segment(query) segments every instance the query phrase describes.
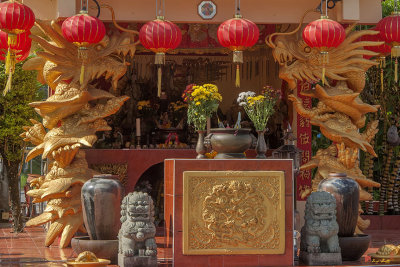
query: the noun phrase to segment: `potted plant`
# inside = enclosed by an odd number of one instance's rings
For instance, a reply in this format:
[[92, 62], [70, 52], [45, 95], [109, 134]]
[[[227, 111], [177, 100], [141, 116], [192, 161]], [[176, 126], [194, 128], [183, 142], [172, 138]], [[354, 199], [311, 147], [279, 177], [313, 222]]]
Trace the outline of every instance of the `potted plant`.
[[198, 154], [197, 158], [205, 158], [206, 149], [204, 145], [204, 135], [206, 131], [207, 120], [213, 113], [217, 111], [219, 103], [222, 101], [222, 96], [219, 94], [217, 86], [212, 84], [196, 85], [192, 84], [187, 87], [182, 96], [184, 101], [188, 104], [188, 110], [187, 115], [189, 124], [193, 124], [195, 128], [199, 135], [198, 142], [197, 141], [196, 151]]
[[265, 154], [267, 149], [264, 136], [266, 129], [266, 125], [270, 117], [274, 112], [274, 107], [279, 96], [279, 92], [271, 87], [267, 85], [264, 89], [260, 95], [256, 96], [255, 92], [249, 91], [240, 93], [237, 100], [239, 106], [243, 107], [246, 113], [250, 119], [253, 123], [258, 135], [257, 142], [256, 146], [257, 158], [266, 158]]

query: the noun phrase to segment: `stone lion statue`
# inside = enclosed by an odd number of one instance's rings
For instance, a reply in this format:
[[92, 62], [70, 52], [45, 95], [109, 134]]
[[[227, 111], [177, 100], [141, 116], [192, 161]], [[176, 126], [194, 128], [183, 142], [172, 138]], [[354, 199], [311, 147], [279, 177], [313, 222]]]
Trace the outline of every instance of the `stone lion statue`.
[[[152, 198], [147, 193], [139, 192], [133, 192], [124, 197], [121, 207], [121, 221], [122, 225], [118, 235], [119, 239], [119, 254], [129, 257], [138, 256], [157, 256], [157, 248], [155, 238], [156, 229], [154, 223], [154, 207]], [[140, 255], [139, 250], [144, 250], [144, 254]]]
[[339, 227], [336, 221], [336, 200], [330, 193], [323, 191], [318, 192], [313, 192], [307, 199], [305, 213], [305, 224], [301, 230], [301, 237], [300, 250], [309, 253], [340, 253], [341, 251], [338, 240], [338, 235]]

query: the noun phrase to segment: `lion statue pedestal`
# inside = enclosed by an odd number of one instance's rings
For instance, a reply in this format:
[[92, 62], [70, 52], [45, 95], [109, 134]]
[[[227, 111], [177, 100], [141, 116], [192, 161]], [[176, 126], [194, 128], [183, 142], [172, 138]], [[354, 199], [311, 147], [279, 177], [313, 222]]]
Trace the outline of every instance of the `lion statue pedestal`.
[[338, 265], [342, 264], [341, 251], [339, 244], [338, 235], [339, 227], [336, 221], [336, 200], [330, 193], [323, 191], [312, 193], [307, 199], [306, 203], [305, 218], [305, 224], [301, 230], [300, 259], [302, 261], [308, 265]]
[[152, 198], [147, 193], [139, 192], [134, 192], [129, 194], [123, 199], [121, 207], [121, 221], [122, 225], [118, 235], [119, 241], [118, 266], [122, 267], [141, 266], [157, 267], [157, 248], [155, 238], [156, 229], [154, 223], [154, 207]]

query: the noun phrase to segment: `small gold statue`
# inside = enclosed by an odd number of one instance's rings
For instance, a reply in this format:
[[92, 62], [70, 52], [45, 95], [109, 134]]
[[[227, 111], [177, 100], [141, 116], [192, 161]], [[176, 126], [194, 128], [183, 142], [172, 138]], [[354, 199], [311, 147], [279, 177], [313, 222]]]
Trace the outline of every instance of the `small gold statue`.
[[377, 252], [376, 253], [377, 255], [386, 256], [390, 256], [399, 255], [400, 250], [400, 246], [396, 246], [391, 244], [387, 244], [379, 248]]
[[110, 260], [104, 259], [98, 259], [96, 255], [92, 252], [88, 251], [84, 251], [79, 254], [74, 261], [69, 261], [67, 262], [67, 266], [80, 267], [101, 267], [106, 266], [110, 264]]
[[371, 258], [371, 262], [376, 263], [389, 263], [391, 264], [400, 263], [400, 245], [397, 246], [392, 244], [387, 244], [377, 249], [379, 250], [375, 253], [368, 254]]
[[75, 260], [77, 262], [99, 262], [99, 261], [96, 255], [92, 252], [88, 251], [84, 251], [79, 254]]

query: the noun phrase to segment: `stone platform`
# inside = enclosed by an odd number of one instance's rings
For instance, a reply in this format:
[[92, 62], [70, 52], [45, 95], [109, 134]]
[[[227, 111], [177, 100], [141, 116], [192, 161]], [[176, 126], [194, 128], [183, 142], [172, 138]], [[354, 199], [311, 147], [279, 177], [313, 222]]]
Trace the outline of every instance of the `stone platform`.
[[300, 258], [305, 264], [315, 266], [325, 266], [340, 265], [342, 264], [341, 253], [309, 253], [302, 251], [300, 253]]
[[157, 267], [157, 257], [142, 256], [128, 257], [121, 255], [123, 254], [118, 254], [118, 266], [121, 267], [141, 267], [139, 266], [148, 267]]

